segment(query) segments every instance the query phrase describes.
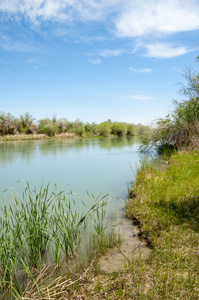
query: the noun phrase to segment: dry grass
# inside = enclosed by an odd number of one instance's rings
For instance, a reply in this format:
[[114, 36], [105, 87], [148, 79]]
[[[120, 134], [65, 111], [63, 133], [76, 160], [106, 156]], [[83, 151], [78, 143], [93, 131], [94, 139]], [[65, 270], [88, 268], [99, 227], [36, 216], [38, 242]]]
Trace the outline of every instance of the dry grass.
[[68, 139], [78, 138], [78, 136], [74, 133], [63, 133], [59, 134], [55, 134], [55, 136], [51, 137], [45, 134], [22, 134], [8, 135], [0, 137], [0, 141], [9, 141], [26, 140], [35, 140], [50, 139], [54, 138], [59, 139], [59, 138]]

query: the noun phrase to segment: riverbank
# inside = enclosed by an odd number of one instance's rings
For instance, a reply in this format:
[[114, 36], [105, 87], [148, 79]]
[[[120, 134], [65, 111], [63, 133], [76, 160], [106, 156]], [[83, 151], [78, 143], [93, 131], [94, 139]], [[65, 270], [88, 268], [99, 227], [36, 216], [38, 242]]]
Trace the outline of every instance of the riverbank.
[[[62, 139], [71, 139], [90, 138], [104, 138], [104, 136], [103, 135], [99, 135], [87, 134], [86, 133], [82, 136], [80, 136], [75, 133], [59, 133], [52, 136], [50, 136], [46, 134], [38, 134], [34, 133], [36, 134], [20, 134], [10, 135], [0, 136], [0, 142], [3, 141], [14, 141], [33, 140], [43, 140]], [[142, 135], [126, 135], [122, 137], [131, 137], [133, 136], [138, 137], [142, 137]], [[105, 137], [109, 138], [117, 137], [119, 136], [111, 134]]]
[[199, 194], [199, 151], [191, 152], [178, 152], [171, 157], [168, 163], [168, 168], [164, 171], [154, 169], [147, 165], [143, 165], [138, 171], [135, 184], [133, 184], [129, 194], [130, 199], [127, 208], [127, 215], [134, 220], [141, 230], [140, 236], [146, 239], [152, 250], [148, 263], [144, 268], [143, 273], [143, 279], [140, 283], [141, 290], [140, 295], [149, 299], [198, 299], [199, 289]]
[[148, 259], [144, 260], [141, 255], [126, 262], [125, 268], [111, 274], [97, 274], [92, 280], [92, 289], [86, 293], [88, 299], [198, 299], [199, 289], [199, 189], [199, 151], [191, 152], [179, 152], [173, 155], [166, 163], [168, 167], [164, 170], [158, 170], [148, 165], [143, 164], [137, 173], [136, 182], [131, 188], [129, 192], [129, 200], [125, 210], [127, 215], [139, 229], [138, 236], [147, 243], [151, 250]]
[[2, 136], [0, 137], [0, 141], [12, 141], [29, 140], [38, 140], [53, 139], [51, 138], [58, 139], [62, 139], [60, 138], [67, 139], [71, 139], [80, 138], [74, 133], [59, 133], [61, 134], [57, 134], [52, 137], [49, 136], [45, 134], [22, 134], [8, 135]]

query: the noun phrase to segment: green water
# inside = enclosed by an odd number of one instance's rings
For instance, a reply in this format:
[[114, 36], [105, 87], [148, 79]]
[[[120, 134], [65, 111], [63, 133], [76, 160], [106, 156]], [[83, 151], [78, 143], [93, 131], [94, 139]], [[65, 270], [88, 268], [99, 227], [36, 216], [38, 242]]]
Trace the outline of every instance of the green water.
[[[20, 194], [25, 184], [22, 180], [29, 182], [32, 187], [36, 186], [40, 186], [43, 181], [46, 185], [49, 181], [52, 188], [56, 183], [58, 188], [67, 192], [72, 191], [76, 198], [76, 206], [80, 205], [81, 201], [77, 201], [80, 198], [86, 202], [88, 201], [87, 191], [96, 195], [100, 194], [103, 196], [107, 193], [112, 200], [109, 205], [110, 212], [121, 212], [124, 207], [124, 199], [127, 199], [129, 182], [134, 180], [137, 167], [143, 154], [139, 153], [140, 139], [135, 137], [125, 137], [123, 138], [100, 138], [69, 140], [52, 140], [0, 142], [0, 197], [6, 198], [6, 195], [10, 195], [11, 187]], [[2, 199], [0, 199], [0, 206], [2, 203]], [[5, 188], [9, 190], [4, 192]], [[13, 201], [9, 199], [5, 201]]]

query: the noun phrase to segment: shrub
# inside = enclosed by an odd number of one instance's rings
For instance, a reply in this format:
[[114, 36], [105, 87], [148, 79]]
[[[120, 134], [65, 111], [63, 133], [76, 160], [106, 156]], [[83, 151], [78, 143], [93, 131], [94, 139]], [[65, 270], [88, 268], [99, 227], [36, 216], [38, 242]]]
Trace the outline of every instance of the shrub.
[[77, 135], [82, 137], [85, 132], [85, 129], [83, 125], [82, 124], [78, 124], [73, 130], [73, 132], [77, 134]]
[[57, 125], [52, 121], [48, 119], [42, 119], [39, 121], [38, 130], [37, 128], [37, 133], [41, 134], [45, 134], [51, 137], [52, 136], [53, 136], [60, 131], [59, 130], [59, 129]]
[[135, 125], [133, 124], [128, 124], [127, 127], [127, 135], [129, 135], [134, 136], [136, 133]]
[[177, 149], [184, 148], [189, 148], [193, 149], [199, 146], [199, 74], [192, 74], [190, 73], [184, 77], [186, 77], [188, 81], [188, 86], [183, 88], [183, 94], [189, 95], [189, 99], [180, 101], [174, 101], [175, 107], [174, 112], [170, 114], [165, 117], [160, 119], [155, 123], [155, 127], [153, 131], [148, 135], [146, 142], [146, 146], [152, 145], [157, 147], [158, 151], [165, 147], [173, 147]]
[[109, 136], [111, 131], [110, 126], [108, 122], [102, 122], [104, 123], [100, 123], [98, 126], [98, 130], [100, 135], [105, 137]]
[[127, 125], [123, 123], [116, 122], [112, 124], [111, 129], [113, 134], [115, 135], [122, 136], [126, 135], [127, 131]]

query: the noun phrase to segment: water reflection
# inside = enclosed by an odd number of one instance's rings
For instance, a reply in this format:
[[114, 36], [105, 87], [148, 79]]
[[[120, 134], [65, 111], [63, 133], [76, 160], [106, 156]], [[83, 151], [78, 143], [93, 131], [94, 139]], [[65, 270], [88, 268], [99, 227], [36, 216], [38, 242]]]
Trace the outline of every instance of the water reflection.
[[11, 164], [15, 160], [19, 160], [30, 161], [35, 155], [39, 154], [43, 155], [54, 154], [56, 155], [61, 153], [65, 153], [69, 151], [74, 151], [77, 153], [82, 151], [82, 148], [88, 149], [106, 149], [110, 150], [114, 148], [115, 149], [121, 149], [127, 146], [131, 147], [134, 145], [136, 146], [140, 144], [140, 137], [123, 137], [119, 138], [115, 137], [116, 138], [102, 138], [70, 140], [56, 140], [24, 141], [20, 141], [0, 142], [0, 164], [3, 165], [7, 163]]
[[14, 160], [19, 158], [23, 160], [30, 160], [31, 158], [37, 150], [37, 144], [32, 141], [6, 141], [4, 142], [0, 142], [0, 164], [12, 163]]

